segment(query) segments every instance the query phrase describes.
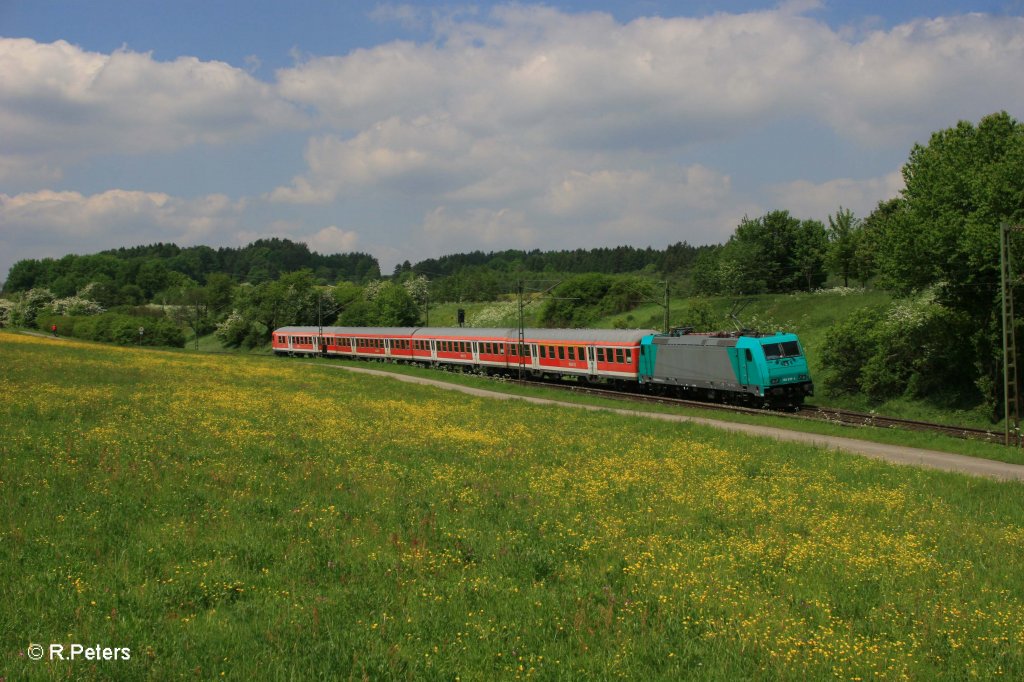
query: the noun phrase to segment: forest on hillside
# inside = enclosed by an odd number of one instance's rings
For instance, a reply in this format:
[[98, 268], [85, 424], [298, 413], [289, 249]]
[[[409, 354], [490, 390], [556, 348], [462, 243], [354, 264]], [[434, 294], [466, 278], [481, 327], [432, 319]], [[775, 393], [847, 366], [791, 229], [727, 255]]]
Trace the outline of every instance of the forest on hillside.
[[110, 250], [88, 255], [70, 254], [58, 259], [24, 259], [12, 265], [4, 285], [4, 293], [8, 295], [43, 287], [58, 297], [69, 297], [91, 285], [91, 297], [103, 306], [130, 305], [161, 301], [183, 289], [206, 284], [210, 275], [223, 275], [238, 283], [258, 284], [278, 279], [281, 275], [305, 269], [325, 283], [346, 280], [365, 282], [381, 278], [379, 264], [375, 257], [362, 253], [323, 255], [311, 251], [306, 244], [279, 238], [258, 240], [242, 248], [198, 246], [186, 247], [163, 243]]

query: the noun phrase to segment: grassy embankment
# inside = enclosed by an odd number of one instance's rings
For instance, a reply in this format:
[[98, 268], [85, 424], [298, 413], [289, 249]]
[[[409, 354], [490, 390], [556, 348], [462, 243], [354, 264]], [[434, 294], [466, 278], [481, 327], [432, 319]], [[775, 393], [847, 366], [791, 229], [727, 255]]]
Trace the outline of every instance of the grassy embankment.
[[[470, 679], [560, 677], [832, 679], [838, 677], [941, 679], [1024, 675], [1024, 581], [1016, 569], [1024, 555], [1024, 517], [1020, 486], [889, 466], [868, 460], [681, 425], [483, 400], [263, 358], [191, 355], [0, 335], [3, 438], [0, 445], [0, 539], [2, 672], [8, 677], [230, 678], [331, 677]], [[34, 642], [130, 647], [131, 662], [33, 662], [18, 654]]]

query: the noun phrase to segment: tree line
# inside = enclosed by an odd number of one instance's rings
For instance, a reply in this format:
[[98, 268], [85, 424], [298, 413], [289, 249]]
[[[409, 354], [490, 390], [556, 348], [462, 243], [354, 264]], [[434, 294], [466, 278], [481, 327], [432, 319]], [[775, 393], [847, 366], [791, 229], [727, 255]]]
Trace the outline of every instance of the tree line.
[[397, 266], [393, 274], [397, 276], [408, 271], [434, 278], [456, 275], [467, 268], [485, 268], [495, 273], [524, 272], [590, 273], [597, 272], [608, 274], [628, 273], [649, 269], [668, 274], [688, 269], [706, 246], [693, 246], [682, 240], [663, 249], [639, 248], [631, 246], [601, 247], [586, 249], [544, 251], [540, 250], [509, 250], [490, 252], [475, 251], [427, 259], [411, 264], [407, 261]]
[[[852, 248], [851, 271], [873, 275], [875, 285], [893, 292], [898, 298], [890, 307], [864, 309], [832, 329], [822, 355], [828, 369], [827, 384], [833, 392], [863, 393], [876, 400], [905, 395], [939, 400], [958, 407], [985, 402], [997, 416], [1002, 410], [1002, 383], [1000, 226], [1024, 224], [1024, 126], [1003, 112], [984, 117], [977, 125], [963, 120], [954, 127], [932, 134], [928, 143], [914, 146], [902, 171], [905, 187], [900, 196], [880, 203], [864, 222]], [[1010, 252], [1015, 271], [1020, 274], [1024, 259], [1020, 246]], [[1019, 297], [1019, 284], [1013, 282], [1014, 296]]]
[[691, 272], [694, 292], [706, 295], [740, 295], [810, 291], [820, 288], [831, 275], [838, 276], [847, 287], [853, 278], [865, 284], [874, 275], [865, 261], [864, 241], [865, 221], [858, 219], [851, 210], [840, 207], [836, 212], [828, 217], [828, 225], [818, 220], [796, 218], [785, 210], [775, 210], [756, 218], [744, 217], [726, 244], [707, 249], [698, 256]]
[[379, 264], [375, 257], [362, 253], [352, 253], [324, 255], [311, 251], [306, 244], [279, 238], [260, 239], [241, 248], [198, 246], [183, 248], [176, 245], [163, 243], [104, 251], [89, 255], [68, 255], [58, 259], [27, 259], [19, 261], [11, 268], [4, 286], [4, 294], [11, 294], [44, 287], [58, 297], [70, 296], [92, 284], [92, 297], [104, 306], [133, 305], [166, 299], [183, 287], [204, 285], [212, 275], [226, 276], [237, 283], [258, 284], [278, 279], [282, 274], [308, 269], [321, 282], [335, 282], [342, 279], [361, 282], [380, 278]]

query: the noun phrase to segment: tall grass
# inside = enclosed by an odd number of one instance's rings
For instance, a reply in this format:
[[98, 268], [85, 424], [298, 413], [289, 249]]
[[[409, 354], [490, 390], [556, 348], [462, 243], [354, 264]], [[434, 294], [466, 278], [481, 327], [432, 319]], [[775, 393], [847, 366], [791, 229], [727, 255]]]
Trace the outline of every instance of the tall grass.
[[[1024, 585], [1017, 569], [1024, 553], [1024, 517], [1020, 486], [892, 467], [859, 458], [673, 424], [484, 400], [264, 358], [141, 351], [0, 335], [0, 424], [0, 637], [3, 674], [12, 678], [87, 678], [454, 679], [581, 678], [958, 679], [1024, 675]], [[131, 661], [32, 661], [23, 653], [36, 642], [130, 647]]]

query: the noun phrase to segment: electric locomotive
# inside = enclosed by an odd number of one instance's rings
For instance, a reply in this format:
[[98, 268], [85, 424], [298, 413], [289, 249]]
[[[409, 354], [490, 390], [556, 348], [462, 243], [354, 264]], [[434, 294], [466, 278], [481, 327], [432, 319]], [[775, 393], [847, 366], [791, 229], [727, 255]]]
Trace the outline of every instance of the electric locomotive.
[[806, 359], [796, 334], [779, 332], [770, 336], [751, 332], [696, 334], [687, 329], [678, 329], [667, 335], [659, 334], [642, 338], [638, 381], [654, 391], [713, 400], [756, 403], [766, 402], [774, 406], [799, 406], [807, 396], [813, 395], [813, 383], [810, 378]]

